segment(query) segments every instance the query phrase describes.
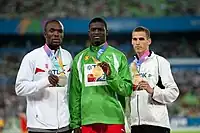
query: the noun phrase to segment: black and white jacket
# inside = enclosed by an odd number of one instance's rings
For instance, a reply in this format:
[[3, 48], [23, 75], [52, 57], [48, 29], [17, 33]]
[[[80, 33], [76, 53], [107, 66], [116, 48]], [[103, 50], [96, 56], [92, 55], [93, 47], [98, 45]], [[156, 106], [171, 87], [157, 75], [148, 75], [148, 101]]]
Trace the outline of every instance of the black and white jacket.
[[[171, 72], [170, 63], [164, 58], [158, 55], [151, 51], [151, 53], [149, 57], [142, 63], [139, 69], [140, 76], [145, 80], [148, 81], [149, 85], [154, 89], [153, 95], [150, 94], [145, 90], [134, 91], [131, 96], [130, 101], [131, 112], [130, 115], [131, 126], [138, 125], [151, 125], [163, 127], [170, 128], [170, 126], [168, 112], [166, 105], [171, 103], [175, 101], [177, 98], [179, 94], [179, 90], [176, 83], [175, 82]], [[130, 63], [130, 68], [134, 64]], [[132, 76], [134, 78], [133, 73]]]

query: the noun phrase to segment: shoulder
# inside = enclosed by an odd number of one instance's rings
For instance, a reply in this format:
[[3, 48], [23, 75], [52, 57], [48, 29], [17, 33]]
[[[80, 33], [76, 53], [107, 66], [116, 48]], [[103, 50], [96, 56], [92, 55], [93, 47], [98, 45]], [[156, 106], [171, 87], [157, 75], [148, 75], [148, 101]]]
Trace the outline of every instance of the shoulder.
[[61, 48], [61, 52], [66, 56], [70, 58], [72, 58], [72, 56], [70, 52], [68, 50]]
[[155, 55], [155, 56], [159, 62], [160, 65], [170, 65], [169, 61], [167, 59], [160, 55], [156, 54]]
[[24, 58], [32, 59], [37, 58], [41, 55], [42, 52], [43, 54], [42, 49], [43, 51], [42, 47], [40, 47], [35, 49], [34, 49], [26, 54], [25, 54]]
[[112, 51], [112, 53], [117, 55], [119, 57], [126, 57], [124, 53], [117, 49], [111, 46], [108, 47], [108, 48], [111, 53]]
[[84, 55], [84, 54], [88, 52], [89, 48], [87, 48], [85, 49], [80, 52], [74, 57], [74, 61], [78, 61], [80, 57]]

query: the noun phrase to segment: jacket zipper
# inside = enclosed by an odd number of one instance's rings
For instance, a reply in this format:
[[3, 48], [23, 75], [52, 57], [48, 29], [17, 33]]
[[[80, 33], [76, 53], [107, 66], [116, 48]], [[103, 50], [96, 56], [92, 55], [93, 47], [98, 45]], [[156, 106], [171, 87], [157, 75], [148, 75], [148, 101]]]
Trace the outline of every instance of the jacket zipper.
[[138, 125], [140, 125], [140, 119], [139, 106], [139, 95], [137, 95], [137, 108], [138, 120]]
[[[137, 108], [138, 120], [138, 125], [140, 125], [140, 119], [139, 106], [139, 95], [137, 93]], [[138, 69], [139, 75], [140, 73], [140, 69], [142, 64], [141, 64]]]
[[58, 127], [56, 133], [60, 132], [59, 131], [59, 124], [58, 111], [58, 91], [57, 93], [57, 104], [56, 108], [57, 112], [56, 111], [57, 115], [57, 125]]

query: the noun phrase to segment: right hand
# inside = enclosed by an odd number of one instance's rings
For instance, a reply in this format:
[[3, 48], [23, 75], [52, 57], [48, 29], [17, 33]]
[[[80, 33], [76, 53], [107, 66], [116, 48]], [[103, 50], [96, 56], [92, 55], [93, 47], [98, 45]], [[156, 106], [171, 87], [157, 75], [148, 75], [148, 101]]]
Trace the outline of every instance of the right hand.
[[54, 75], [55, 74], [50, 74], [48, 77], [48, 79], [51, 85], [54, 87], [56, 86], [59, 80], [58, 76]]
[[75, 128], [74, 131], [74, 133], [81, 133], [81, 128], [79, 127], [80, 128]]

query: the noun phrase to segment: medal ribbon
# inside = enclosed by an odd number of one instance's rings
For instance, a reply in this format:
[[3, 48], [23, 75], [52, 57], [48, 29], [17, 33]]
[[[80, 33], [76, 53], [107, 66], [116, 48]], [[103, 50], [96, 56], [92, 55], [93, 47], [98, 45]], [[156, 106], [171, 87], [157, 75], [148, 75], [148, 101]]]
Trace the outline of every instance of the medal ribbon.
[[100, 57], [105, 51], [108, 46], [108, 43], [106, 42], [102, 45], [104, 46], [100, 46], [102, 47], [98, 50], [97, 55], [96, 59], [97, 58], [99, 61], [100, 59]]
[[134, 58], [135, 58], [133, 62], [135, 62], [138, 70], [139, 68], [143, 62], [147, 59], [150, 53], [149, 50], [146, 50], [143, 55], [139, 58], [139, 61], [135, 55]]
[[51, 60], [53, 64], [58, 71], [59, 73], [63, 73], [64, 72], [63, 67], [63, 61], [62, 63], [60, 48], [57, 50], [55, 54], [52, 54], [51, 50], [47, 45], [46, 43], [44, 46], [44, 49], [46, 53]]

